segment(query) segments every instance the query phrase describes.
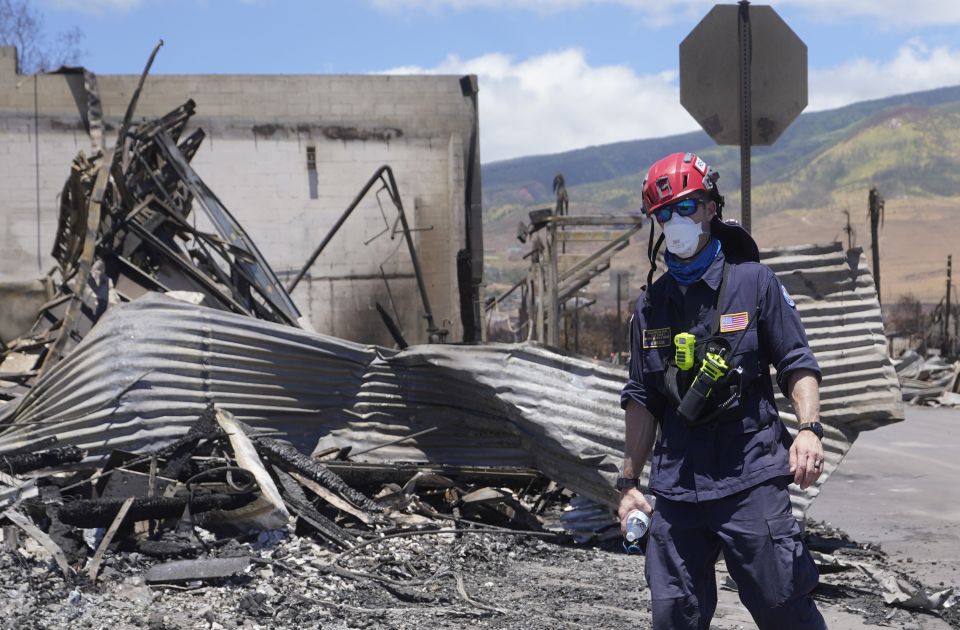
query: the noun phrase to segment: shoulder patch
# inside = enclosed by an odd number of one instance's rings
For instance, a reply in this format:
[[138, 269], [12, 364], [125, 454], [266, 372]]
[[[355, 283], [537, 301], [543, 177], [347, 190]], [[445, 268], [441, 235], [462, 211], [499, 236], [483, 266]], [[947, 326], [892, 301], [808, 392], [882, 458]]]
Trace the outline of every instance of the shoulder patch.
[[796, 308], [796, 304], [788, 292], [785, 286], [781, 285], [781, 291], [785, 302], [792, 308]]
[[643, 329], [642, 334], [642, 347], [646, 349], [650, 348], [669, 347], [671, 343], [670, 327], [665, 328], [649, 329]]

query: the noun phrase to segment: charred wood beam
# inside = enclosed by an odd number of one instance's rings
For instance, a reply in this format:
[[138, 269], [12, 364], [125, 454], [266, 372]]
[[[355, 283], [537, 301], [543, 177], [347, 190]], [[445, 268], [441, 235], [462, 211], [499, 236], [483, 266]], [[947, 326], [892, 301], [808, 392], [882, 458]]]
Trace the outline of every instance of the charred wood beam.
[[74, 445], [42, 452], [22, 454], [18, 455], [0, 456], [0, 470], [9, 474], [17, 474], [64, 464], [80, 462], [85, 455], [84, 451]]
[[[191, 499], [185, 496], [179, 497], [148, 497], [135, 499], [129, 510], [128, 519], [132, 521], [173, 518], [180, 517], [188, 503], [192, 514], [215, 510], [233, 510], [248, 504], [257, 498], [258, 493], [251, 492], [240, 494], [228, 494], [216, 493], [195, 496]], [[126, 499], [118, 497], [112, 498], [78, 500], [66, 503], [60, 508], [59, 517], [62, 523], [84, 528], [107, 527], [112, 523]]]
[[325, 463], [329, 470], [344, 479], [347, 484], [358, 487], [379, 487], [387, 483], [404, 483], [419, 472], [437, 474], [462, 483], [486, 486], [507, 487], [515, 489], [522, 489], [537, 481], [542, 481], [546, 486], [547, 480], [539, 470], [527, 468], [508, 468], [416, 463], [375, 463], [330, 461]]
[[57, 443], [58, 439], [54, 434], [40, 439], [34, 440], [32, 443], [12, 449], [6, 452], [6, 456], [25, 454], [34, 452], [40, 450]]
[[201, 545], [189, 541], [169, 540], [147, 540], [138, 541], [137, 550], [141, 553], [148, 556], [162, 559], [174, 557], [195, 557], [205, 550]]
[[115, 534], [122, 524], [128, 513], [130, 508], [135, 500], [133, 497], [129, 497], [124, 500], [119, 509], [109, 528], [104, 535], [100, 543], [90, 564], [88, 572], [88, 578], [95, 584], [101, 561]]
[[325, 465], [304, 455], [290, 445], [271, 438], [260, 438], [255, 441], [261, 454], [271, 461], [276, 466], [286, 471], [294, 471], [334, 491], [358, 507], [370, 512], [381, 512], [382, 508], [368, 497], [353, 488]]
[[354, 546], [350, 535], [331, 520], [319, 512], [309, 501], [302, 489], [292, 477], [281, 470], [273, 469], [280, 484], [287, 507], [324, 537], [342, 548], [346, 549]]
[[215, 408], [209, 404], [195, 423], [191, 426], [186, 435], [178, 440], [173, 444], [154, 453], [154, 457], [163, 458], [167, 460], [160, 472], [162, 476], [177, 480], [189, 461], [198, 443], [204, 439], [210, 439], [223, 433], [216, 421]]

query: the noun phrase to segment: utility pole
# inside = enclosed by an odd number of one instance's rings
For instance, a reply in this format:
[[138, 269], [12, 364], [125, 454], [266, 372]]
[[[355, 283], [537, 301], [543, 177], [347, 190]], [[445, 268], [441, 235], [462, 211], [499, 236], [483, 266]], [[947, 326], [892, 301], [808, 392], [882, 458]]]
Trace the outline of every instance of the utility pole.
[[849, 209], [844, 209], [843, 212], [846, 218], [846, 225], [843, 230], [847, 237], [847, 242], [848, 244], [847, 249], [849, 250], [853, 248], [853, 239], [855, 235], [855, 231], [851, 224], [851, 218]]
[[952, 345], [950, 342], [950, 329], [949, 324], [951, 309], [951, 289], [952, 267], [952, 255], [948, 255], [947, 266], [946, 289], [946, 306], [943, 329], [943, 348], [946, 354], [952, 354]]
[[548, 227], [547, 248], [548, 267], [547, 272], [547, 306], [548, 312], [546, 316], [546, 344], [554, 348], [559, 347], [559, 326], [560, 312], [558, 294], [559, 286], [557, 224], [556, 220], [551, 220]]
[[574, 329], [574, 352], [578, 355], [580, 351], [579, 338], [579, 320], [580, 300], [579, 296], [575, 296], [574, 299], [573, 325]]
[[884, 200], [876, 188], [871, 188], [869, 192], [869, 214], [871, 229], [873, 272], [878, 301], [881, 302], [880, 260], [879, 254], [878, 231], [879, 226], [882, 226], [884, 209]]
[[621, 350], [622, 324], [622, 318], [621, 311], [622, 307], [621, 288], [622, 273], [618, 272], [616, 273], [617, 289], [617, 320], [614, 351], [618, 359]]

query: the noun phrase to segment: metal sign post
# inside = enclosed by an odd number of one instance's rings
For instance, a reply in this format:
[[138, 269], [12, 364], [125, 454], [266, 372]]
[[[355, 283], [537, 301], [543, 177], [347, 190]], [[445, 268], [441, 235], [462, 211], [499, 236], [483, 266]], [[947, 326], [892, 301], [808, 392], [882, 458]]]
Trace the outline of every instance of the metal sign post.
[[751, 186], [751, 146], [752, 142], [751, 133], [751, 56], [752, 58], [749, 6], [749, 0], [740, 0], [738, 9], [739, 61], [740, 72], [739, 81], [740, 133], [741, 177], [741, 225], [749, 234], [751, 230], [751, 216], [750, 212], [751, 204], [750, 194]]

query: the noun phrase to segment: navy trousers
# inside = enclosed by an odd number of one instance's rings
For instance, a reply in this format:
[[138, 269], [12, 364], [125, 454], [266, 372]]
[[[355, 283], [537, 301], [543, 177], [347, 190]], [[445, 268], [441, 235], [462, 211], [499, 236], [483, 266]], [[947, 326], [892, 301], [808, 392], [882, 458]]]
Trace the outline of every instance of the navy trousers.
[[740, 598], [761, 630], [819, 630], [827, 627], [810, 594], [818, 582], [818, 572], [812, 557], [800, 537], [800, 527], [792, 515], [786, 479], [775, 479], [721, 499], [697, 503], [671, 501], [658, 498], [647, 542], [645, 571], [652, 598], [653, 629], [708, 629], [717, 605], [715, 564], [722, 550], [729, 573], [737, 585]]

